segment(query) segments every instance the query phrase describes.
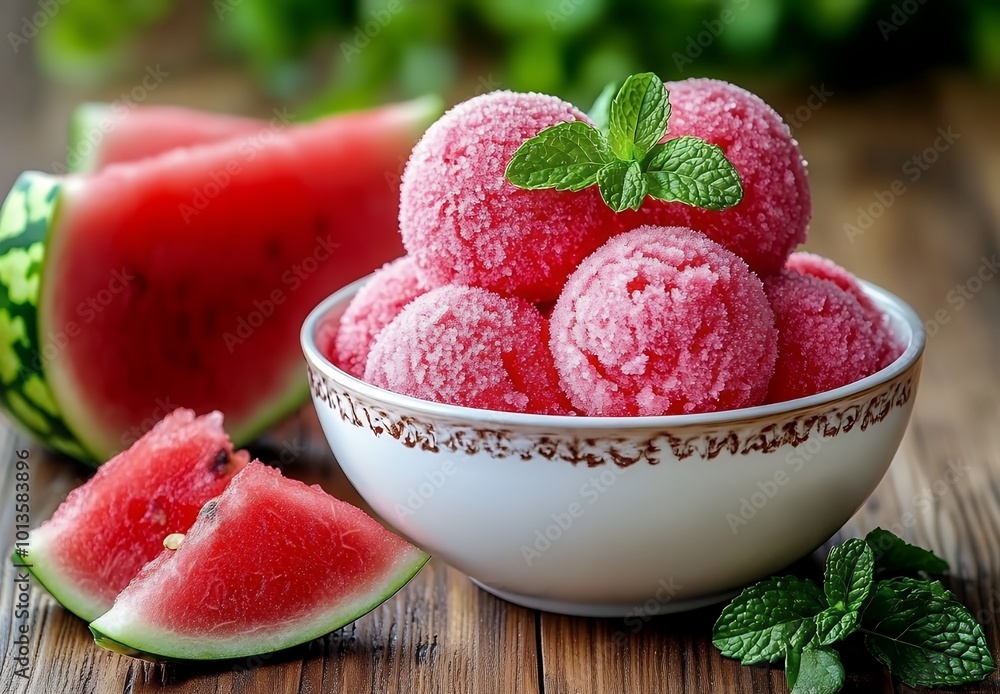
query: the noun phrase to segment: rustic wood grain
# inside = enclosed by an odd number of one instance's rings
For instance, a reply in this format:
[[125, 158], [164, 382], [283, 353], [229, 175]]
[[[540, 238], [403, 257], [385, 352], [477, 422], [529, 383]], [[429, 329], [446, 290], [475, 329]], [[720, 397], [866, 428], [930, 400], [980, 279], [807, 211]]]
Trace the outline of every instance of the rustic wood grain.
[[[986, 281], [961, 307], [948, 298], [958, 285], [966, 285], [1000, 244], [1000, 94], [959, 77], [945, 75], [870, 95], [836, 94], [795, 131], [810, 164], [815, 213], [808, 248], [829, 256], [860, 275], [904, 297], [925, 319], [946, 318], [930, 338], [912, 422], [890, 471], [872, 497], [834, 540], [859, 535], [880, 524], [947, 557], [954, 570], [946, 582], [982, 621], [995, 655], [1000, 645], [1000, 280]], [[0, 691], [43, 693], [110, 692], [419, 692], [787, 692], [780, 667], [744, 667], [720, 657], [710, 644], [710, 629], [720, 607], [672, 616], [624, 621], [573, 618], [535, 612], [506, 604], [479, 590], [457, 572], [434, 560], [396, 597], [354, 625], [305, 646], [258, 661], [192, 665], [152, 665], [95, 648], [84, 624], [60, 608], [37, 587], [31, 591], [31, 671], [28, 680], [15, 677], [9, 646], [19, 622], [13, 616], [15, 571], [8, 559], [0, 576]], [[328, 454], [309, 411], [265, 436], [254, 452], [289, 475], [316, 482], [353, 503], [362, 503]], [[69, 490], [86, 478], [87, 469], [31, 446], [33, 523], [46, 518]], [[848, 673], [847, 692], [909, 692], [857, 648], [847, 648], [844, 658]], [[871, 205], [896, 179], [905, 179], [907, 189], [853, 243], [843, 225], [857, 223], [858, 207]], [[952, 127], [961, 137], [913, 182], [904, 171], [905, 162], [933, 143], [939, 129]], [[13, 467], [8, 464], [0, 475], [0, 543], [6, 552], [13, 541]], [[0, 460], [9, 461], [26, 441], [0, 425]], [[810, 90], [775, 96], [781, 113], [793, 112]], [[1000, 692], [997, 675], [963, 692]], [[822, 551], [795, 569], [815, 573]]]

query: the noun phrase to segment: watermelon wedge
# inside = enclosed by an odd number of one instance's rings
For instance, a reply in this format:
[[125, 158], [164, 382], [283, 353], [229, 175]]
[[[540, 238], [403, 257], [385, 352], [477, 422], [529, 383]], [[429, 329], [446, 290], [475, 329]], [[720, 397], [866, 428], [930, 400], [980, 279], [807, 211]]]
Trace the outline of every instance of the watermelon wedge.
[[209, 500], [221, 494], [235, 474], [245, 467], [250, 457], [245, 451], [236, 452], [222, 428], [222, 415], [217, 412], [197, 418], [190, 410], [178, 410], [165, 418], [125, 452], [102, 466], [88, 482], [71, 492], [51, 518], [29, 534], [27, 556], [16, 560], [30, 567], [29, 571], [63, 606], [89, 622], [109, 610], [117, 596], [146, 563], [160, 554], [166, 535], [186, 532], [196, 520], [200, 508]]
[[111, 165], [92, 175], [56, 177], [31, 172], [20, 177], [0, 213], [0, 402], [14, 419], [51, 446], [81, 460], [100, 461], [127, 447], [155, 422], [177, 407], [224, 412], [232, 438], [239, 446], [301, 404], [308, 394], [296, 337], [307, 312], [325, 296], [403, 253], [397, 229], [399, 167], [424, 129], [441, 112], [438, 99], [423, 99], [304, 124], [265, 128], [256, 134], [172, 151], [138, 161]]
[[426, 562], [428, 557], [353, 506], [329, 496], [317, 486], [309, 487], [255, 461], [238, 474], [219, 498], [207, 503], [177, 549], [167, 549], [149, 563], [118, 597], [112, 609], [90, 625], [98, 645], [120, 653], [167, 660], [238, 658], [271, 652], [303, 643], [346, 625], [378, 606], [402, 587]]
[[[268, 126], [268, 121], [171, 106], [97, 103], [86, 103], [78, 107], [71, 118], [67, 164], [69, 171], [86, 172], [96, 171], [114, 163], [139, 160], [174, 149], [256, 134]], [[285, 112], [275, 109], [275, 119], [289, 120]]]

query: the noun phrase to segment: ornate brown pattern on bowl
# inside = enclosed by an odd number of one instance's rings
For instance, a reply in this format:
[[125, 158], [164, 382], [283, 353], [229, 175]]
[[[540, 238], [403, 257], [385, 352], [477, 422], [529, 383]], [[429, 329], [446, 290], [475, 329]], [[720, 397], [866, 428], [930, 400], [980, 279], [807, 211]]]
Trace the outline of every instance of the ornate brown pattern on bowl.
[[495, 458], [519, 457], [525, 460], [538, 457], [594, 467], [610, 463], [624, 468], [644, 460], [654, 464], [658, 462], [657, 452], [669, 448], [679, 460], [695, 456], [709, 461], [724, 452], [745, 455], [755, 451], [771, 452], [783, 446], [798, 446], [813, 436], [832, 437], [858, 427], [862, 431], [884, 420], [893, 409], [906, 405], [912, 396], [919, 361], [891, 381], [857, 395], [848, 402], [826, 407], [818, 407], [744, 421], [739, 429], [716, 426], [686, 426], [670, 429], [637, 431], [635, 436], [602, 436], [598, 438], [584, 438], [551, 433], [533, 433], [459, 424], [435, 423], [412, 416], [395, 413], [355, 392], [348, 391], [323, 374], [308, 366], [309, 385], [315, 398], [329, 407], [344, 421], [356, 427], [366, 428], [377, 436], [389, 436], [406, 446], [432, 452], [449, 451], [469, 454], [486, 453]]

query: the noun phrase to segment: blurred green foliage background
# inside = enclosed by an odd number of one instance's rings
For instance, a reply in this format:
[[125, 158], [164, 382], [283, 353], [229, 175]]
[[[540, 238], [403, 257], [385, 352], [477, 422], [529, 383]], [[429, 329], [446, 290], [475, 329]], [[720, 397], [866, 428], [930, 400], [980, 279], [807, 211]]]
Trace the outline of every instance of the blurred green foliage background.
[[552, 93], [586, 104], [606, 83], [638, 70], [653, 70], [666, 80], [706, 74], [744, 82], [759, 77], [830, 81], [843, 87], [863, 87], [897, 81], [938, 66], [965, 66], [989, 79], [1000, 79], [1000, 0], [537, 0], [214, 0], [205, 3], [182, 0], [49, 0], [60, 7], [40, 29], [35, 47], [41, 66], [53, 79], [86, 84], [111, 79], [138, 60], [153, 36], [165, 33], [195, 55], [251, 71], [266, 96], [302, 103], [305, 115], [435, 91], [457, 98], [499, 87]]

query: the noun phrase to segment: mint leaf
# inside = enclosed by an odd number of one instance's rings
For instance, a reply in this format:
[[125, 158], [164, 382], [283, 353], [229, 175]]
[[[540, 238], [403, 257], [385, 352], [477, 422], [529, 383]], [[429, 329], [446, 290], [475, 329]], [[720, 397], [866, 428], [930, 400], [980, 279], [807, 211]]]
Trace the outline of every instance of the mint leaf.
[[837, 652], [827, 647], [804, 650], [801, 654], [790, 652], [786, 658], [786, 681], [792, 694], [835, 694], [840, 691], [845, 681], [845, 672]]
[[661, 200], [679, 202], [708, 209], [719, 210], [734, 206], [742, 200], [743, 192], [739, 176], [720, 148], [696, 137], [684, 136], [653, 146], [645, 160], [645, 177], [650, 195]]
[[785, 658], [785, 672], [786, 682], [790, 690], [793, 688], [798, 678], [801, 665], [802, 650], [797, 648], [790, 648], [786, 651]]
[[844, 639], [859, 628], [861, 620], [861, 612], [870, 596], [873, 587], [874, 561], [871, 549], [863, 539], [851, 539], [833, 548], [827, 558], [823, 585], [825, 597], [829, 607], [814, 618], [815, 628], [814, 645], [824, 646]]
[[895, 580], [906, 586], [910, 582], [924, 585], [933, 593], [938, 597], [946, 600], [961, 604], [955, 594], [949, 590], [938, 580], [928, 581], [930, 580], [922, 580], [909, 577], [897, 577]]
[[621, 86], [621, 82], [613, 82], [606, 85], [595, 101], [587, 115], [594, 125], [594, 127], [602, 133], [607, 135], [610, 127], [610, 112], [611, 104], [615, 96], [618, 92]]
[[924, 572], [931, 575], [943, 574], [950, 570], [947, 562], [930, 551], [907, 543], [896, 535], [881, 528], [876, 528], [867, 535], [865, 540], [871, 548], [875, 559], [875, 569], [881, 573], [911, 573]]
[[602, 198], [607, 205], [616, 212], [620, 212], [626, 209], [638, 210], [646, 196], [646, 187], [638, 162], [615, 161], [602, 168], [597, 174], [597, 180]]
[[553, 188], [557, 190], [577, 191], [597, 183], [597, 173], [612, 160], [605, 137], [587, 123], [578, 121], [563, 123], [547, 128], [521, 145], [509, 161], [505, 173], [507, 180], [517, 187], [529, 189]]
[[611, 149], [618, 158], [625, 161], [639, 160], [666, 134], [670, 108], [667, 89], [662, 81], [653, 73], [641, 73], [629, 77], [611, 102], [608, 139]]
[[822, 591], [814, 582], [789, 576], [768, 579], [746, 589], [725, 608], [713, 628], [713, 643], [725, 656], [738, 659], [745, 664], [773, 661], [783, 656], [791, 643], [803, 643], [802, 635], [815, 627], [810, 619], [823, 611], [826, 606]]
[[907, 578], [879, 581], [864, 615], [862, 628], [866, 634], [865, 643], [871, 653], [888, 667], [891, 673], [908, 685], [933, 687], [952, 686], [982, 680], [994, 670], [995, 666], [981, 627], [964, 606], [938, 583]]
[[824, 646], [843, 640], [858, 629], [861, 623], [862, 615], [859, 611], [844, 611], [834, 608], [828, 608], [812, 619], [815, 629], [815, 633], [811, 645]]
[[830, 607], [844, 611], [860, 611], [869, 597], [873, 586], [874, 560], [872, 551], [865, 540], [853, 538], [831, 550], [826, 563], [824, 579], [824, 592]]

